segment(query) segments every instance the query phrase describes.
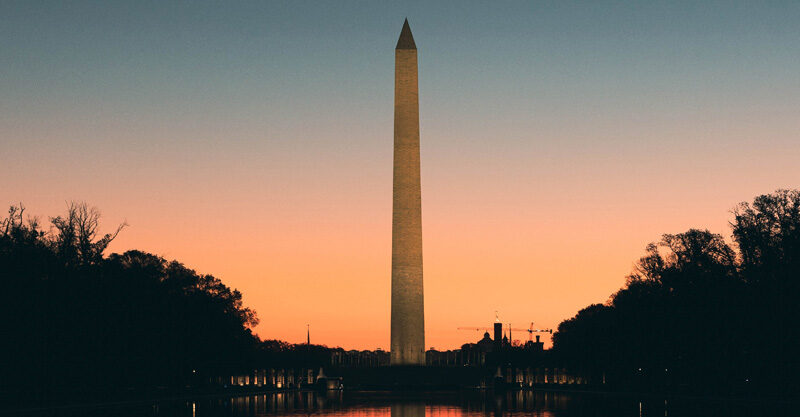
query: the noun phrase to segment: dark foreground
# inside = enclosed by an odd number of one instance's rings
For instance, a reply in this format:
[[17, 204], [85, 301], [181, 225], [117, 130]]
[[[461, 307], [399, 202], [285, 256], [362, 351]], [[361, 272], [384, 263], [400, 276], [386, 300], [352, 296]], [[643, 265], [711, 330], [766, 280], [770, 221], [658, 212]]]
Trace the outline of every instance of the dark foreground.
[[310, 392], [284, 392], [217, 397], [99, 405], [90, 407], [66, 407], [42, 410], [32, 403], [27, 411], [17, 411], [0, 415], [17, 415], [66, 417], [70, 416], [101, 417], [111, 416], [128, 417], [148, 416], [175, 417], [223, 417], [289, 416], [319, 414], [335, 417], [462, 417], [493, 415], [497, 417], [520, 416], [622, 417], [663, 416], [784, 416], [797, 415], [798, 403], [746, 400], [730, 400], [680, 397], [666, 399], [662, 397], [581, 392], [521, 391], [498, 394], [486, 391], [422, 392], [401, 395], [387, 392], [351, 392], [333, 391], [318, 393]]

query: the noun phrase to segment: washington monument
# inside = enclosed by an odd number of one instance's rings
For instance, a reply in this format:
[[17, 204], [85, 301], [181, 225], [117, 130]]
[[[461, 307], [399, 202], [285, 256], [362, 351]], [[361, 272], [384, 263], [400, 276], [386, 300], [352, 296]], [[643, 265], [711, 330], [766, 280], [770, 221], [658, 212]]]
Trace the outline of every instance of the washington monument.
[[391, 351], [390, 359], [391, 365], [425, 365], [422, 242], [420, 163], [420, 151], [417, 50], [407, 19], [403, 26], [395, 50], [394, 139], [392, 244]]

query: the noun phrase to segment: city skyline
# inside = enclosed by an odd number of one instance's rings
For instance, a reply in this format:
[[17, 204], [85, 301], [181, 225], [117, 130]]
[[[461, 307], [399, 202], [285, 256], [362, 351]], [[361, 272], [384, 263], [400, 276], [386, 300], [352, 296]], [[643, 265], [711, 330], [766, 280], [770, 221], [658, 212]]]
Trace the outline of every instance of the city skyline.
[[763, 7], [726, 3], [637, 6], [509, 3], [507, 7], [423, 5], [389, 8], [350, 3], [307, 10], [300, 6], [244, 3], [238, 7], [199, 6], [188, 10], [177, 5], [108, 7], [85, 4], [69, 9], [54, 3], [4, 5], [0, 17], [0, 60], [9, 64], [0, 78], [0, 135], [4, 143], [2, 204], [24, 203], [31, 214], [46, 216], [63, 212], [69, 200], [85, 201], [103, 211], [104, 232], [125, 219], [130, 224], [110, 246], [110, 253], [140, 248], [179, 261], [200, 273], [214, 275], [244, 294], [244, 303], [257, 311], [262, 323], [254, 329], [263, 338], [304, 342], [308, 322], [314, 343], [362, 349], [389, 348], [391, 222], [392, 52], [400, 23], [407, 14], [420, 43], [422, 159], [427, 347], [456, 348], [481, 336], [455, 330], [457, 326], [489, 326], [496, 312], [515, 327], [551, 327], [619, 289], [648, 242], [698, 226], [729, 237], [727, 210], [755, 196], [796, 185], [800, 99], [800, 6], [778, 1]]

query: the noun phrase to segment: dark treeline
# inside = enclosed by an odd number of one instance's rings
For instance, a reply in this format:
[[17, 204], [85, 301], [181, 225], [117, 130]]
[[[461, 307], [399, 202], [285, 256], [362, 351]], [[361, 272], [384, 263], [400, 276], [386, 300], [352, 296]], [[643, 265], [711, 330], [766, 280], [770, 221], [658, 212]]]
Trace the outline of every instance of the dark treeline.
[[25, 216], [22, 205], [11, 207], [6, 218], [0, 220], [0, 303], [2, 311], [2, 371], [0, 391], [5, 394], [48, 395], [54, 392], [125, 388], [180, 387], [201, 382], [211, 376], [246, 372], [256, 366], [316, 366], [322, 361], [319, 351], [326, 348], [311, 346], [297, 346], [275, 341], [260, 341], [250, 330], [257, 322], [256, 313], [242, 305], [242, 295], [211, 275], [199, 274], [178, 262], [136, 250], [104, 256], [105, 249], [125, 225], [121, 225], [111, 234], [99, 235], [99, 212], [85, 204], [70, 204], [66, 215], [49, 219], [50, 227], [44, 230], [38, 219]]
[[688, 392], [713, 391], [730, 393], [767, 390], [773, 392], [796, 393], [798, 388], [798, 305], [800, 298], [800, 190], [781, 190], [772, 194], [759, 196], [751, 203], [742, 203], [733, 210], [732, 243], [728, 244], [720, 235], [704, 230], [692, 229], [684, 233], [664, 235], [659, 242], [647, 246], [645, 255], [637, 263], [624, 288], [612, 295], [607, 303], [587, 306], [573, 318], [561, 323], [554, 337], [554, 353], [569, 367], [594, 375], [596, 382], [604, 373], [607, 383], [631, 388], [668, 389]]

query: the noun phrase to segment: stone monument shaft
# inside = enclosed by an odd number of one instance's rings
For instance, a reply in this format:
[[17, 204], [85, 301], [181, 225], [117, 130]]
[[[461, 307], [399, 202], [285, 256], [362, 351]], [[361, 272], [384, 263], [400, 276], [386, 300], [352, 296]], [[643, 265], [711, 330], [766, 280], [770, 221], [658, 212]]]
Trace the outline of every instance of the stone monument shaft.
[[421, 210], [420, 153], [417, 50], [407, 20], [403, 26], [395, 51], [394, 161], [393, 170], [392, 254], [391, 347], [390, 361], [392, 365], [425, 365], [422, 239]]

